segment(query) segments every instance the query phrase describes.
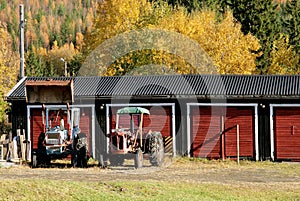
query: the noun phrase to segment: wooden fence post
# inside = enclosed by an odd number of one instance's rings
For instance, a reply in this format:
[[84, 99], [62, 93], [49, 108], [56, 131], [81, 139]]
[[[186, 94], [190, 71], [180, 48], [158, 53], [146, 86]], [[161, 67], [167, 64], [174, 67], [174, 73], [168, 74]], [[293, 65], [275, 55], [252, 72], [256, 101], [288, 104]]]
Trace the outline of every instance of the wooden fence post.
[[239, 148], [240, 150], [239, 145], [239, 124], [237, 124], [237, 137], [236, 135], [237, 139], [237, 163], [239, 164], [240, 161], [239, 160], [240, 151]]

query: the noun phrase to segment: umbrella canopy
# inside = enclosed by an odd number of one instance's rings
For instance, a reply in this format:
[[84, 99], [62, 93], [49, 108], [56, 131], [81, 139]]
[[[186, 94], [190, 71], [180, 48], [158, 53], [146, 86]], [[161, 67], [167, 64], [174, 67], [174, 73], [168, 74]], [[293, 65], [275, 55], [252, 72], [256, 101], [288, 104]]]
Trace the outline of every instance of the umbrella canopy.
[[117, 109], [117, 114], [143, 114], [141, 113], [146, 114], [150, 114], [149, 110], [141, 107], [125, 107], [123, 108], [122, 108], [118, 110]]

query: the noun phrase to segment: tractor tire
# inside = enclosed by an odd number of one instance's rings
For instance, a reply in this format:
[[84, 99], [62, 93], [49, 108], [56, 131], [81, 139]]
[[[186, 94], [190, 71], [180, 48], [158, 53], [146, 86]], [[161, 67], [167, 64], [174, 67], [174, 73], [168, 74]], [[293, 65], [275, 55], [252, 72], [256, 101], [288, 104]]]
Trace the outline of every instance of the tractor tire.
[[88, 161], [87, 150], [85, 146], [81, 148], [78, 153], [78, 157], [80, 162], [80, 167], [82, 168], [86, 168], [88, 167], [87, 163]]
[[38, 164], [37, 157], [36, 153], [35, 155], [34, 153], [32, 156], [32, 168], [36, 168]]
[[75, 148], [72, 153], [71, 163], [73, 167], [76, 167], [87, 168], [88, 156], [88, 150], [87, 135], [84, 133], [79, 133], [75, 139], [74, 142], [74, 146]]
[[153, 132], [151, 135], [149, 142], [149, 157], [150, 163], [154, 166], [161, 166], [164, 160], [164, 144], [162, 136], [160, 132]]
[[117, 155], [112, 155], [112, 153], [109, 157], [109, 161], [111, 166], [122, 166], [124, 164], [124, 160], [125, 160], [123, 156]]
[[47, 155], [46, 154], [45, 162], [44, 166], [48, 168], [51, 166], [51, 157]]
[[88, 160], [87, 151], [85, 146], [82, 147], [78, 150], [74, 150], [71, 156], [71, 163], [72, 167], [73, 167], [76, 168], [74, 167], [87, 168], [88, 166], [87, 164]]
[[73, 152], [71, 156], [71, 164], [73, 168], [78, 167], [77, 152], [76, 150], [73, 150]]
[[136, 169], [138, 168], [142, 168], [143, 166], [143, 153], [141, 149], [139, 148], [136, 153], [135, 156], [134, 160], [134, 164]]

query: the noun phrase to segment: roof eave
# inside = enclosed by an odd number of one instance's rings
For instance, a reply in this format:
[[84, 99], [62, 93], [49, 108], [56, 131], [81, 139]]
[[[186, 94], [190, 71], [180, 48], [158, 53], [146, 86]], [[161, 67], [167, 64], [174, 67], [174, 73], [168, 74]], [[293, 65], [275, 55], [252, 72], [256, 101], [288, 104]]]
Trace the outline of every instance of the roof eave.
[[11, 96], [12, 93], [25, 81], [27, 77], [26, 76], [24, 77], [19, 81], [18, 82], [6, 95], [5, 97], [7, 100], [7, 97]]

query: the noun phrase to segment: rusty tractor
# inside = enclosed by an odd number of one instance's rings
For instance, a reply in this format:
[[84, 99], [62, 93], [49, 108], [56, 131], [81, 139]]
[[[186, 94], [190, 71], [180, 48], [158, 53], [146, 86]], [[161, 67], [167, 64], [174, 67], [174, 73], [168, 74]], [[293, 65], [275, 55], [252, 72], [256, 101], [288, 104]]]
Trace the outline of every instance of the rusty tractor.
[[[139, 168], [143, 167], [143, 161], [147, 156], [151, 164], [155, 166], [161, 166], [163, 162], [164, 158], [164, 147], [163, 138], [160, 132], [148, 130], [150, 131], [146, 133], [143, 133], [143, 123], [144, 115], [150, 115], [150, 111], [145, 108], [139, 107], [126, 107], [119, 109], [116, 113], [116, 122], [115, 127], [111, 131], [110, 138], [109, 155], [110, 165], [122, 165], [125, 158], [134, 158], [134, 164], [135, 168]], [[128, 114], [130, 117], [130, 124], [129, 128], [124, 128], [120, 125], [120, 121], [125, 121], [121, 118], [126, 115], [128, 121]], [[138, 124], [137, 128], [135, 128], [135, 124]]]

